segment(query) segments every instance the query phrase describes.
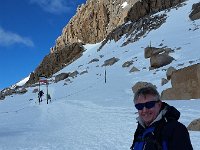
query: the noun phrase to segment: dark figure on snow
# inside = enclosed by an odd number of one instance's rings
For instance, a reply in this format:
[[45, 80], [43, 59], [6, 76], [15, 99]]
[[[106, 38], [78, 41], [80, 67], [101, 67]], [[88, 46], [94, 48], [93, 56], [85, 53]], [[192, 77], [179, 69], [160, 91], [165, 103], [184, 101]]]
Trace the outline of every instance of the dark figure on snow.
[[42, 97], [44, 94], [44, 93], [41, 89], [41, 92], [40, 90], [38, 94], [39, 102], [42, 102]]
[[157, 90], [151, 87], [146, 87], [138, 90], [135, 94], [134, 99], [134, 103], [139, 115], [137, 119], [138, 123], [137, 129], [136, 129], [132, 146], [131, 145], [131, 150], [193, 150], [190, 139], [189, 134], [187, 129], [182, 123], [178, 122], [179, 116], [180, 118], [180, 113], [175, 107], [171, 106], [170, 107], [167, 103], [160, 101], [160, 96]]

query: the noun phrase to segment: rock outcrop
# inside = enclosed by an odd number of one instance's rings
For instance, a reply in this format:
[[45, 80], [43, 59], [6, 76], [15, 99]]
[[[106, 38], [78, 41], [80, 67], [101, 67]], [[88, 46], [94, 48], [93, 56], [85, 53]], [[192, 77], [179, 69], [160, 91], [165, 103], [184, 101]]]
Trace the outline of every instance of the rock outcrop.
[[59, 51], [52, 53], [51, 53], [44, 58], [42, 62], [36, 69], [33, 74], [32, 72], [29, 79], [29, 80], [26, 84], [26, 85], [30, 85], [34, 83], [38, 82], [39, 78], [39, 76], [43, 75], [47, 77], [49, 77], [53, 75], [55, 73], [60, 70], [64, 67], [68, 65], [81, 56], [84, 49], [82, 45], [83, 44], [77, 43], [73, 43], [72, 45], [68, 46], [67, 46], [60, 51]]
[[147, 82], [137, 82], [132, 88], [133, 93], [136, 93], [138, 89], [139, 90], [141, 88], [146, 87], [150, 87], [148, 86], [155, 88], [156, 90], [157, 87], [151, 83]]
[[125, 18], [125, 22], [132, 21], [134, 22], [139, 20], [141, 18], [147, 15], [155, 13], [172, 7], [178, 4], [179, 4], [185, 0], [141, 0], [136, 3], [135, 4], [130, 10], [128, 13], [127, 17]]
[[198, 119], [196, 119], [191, 122], [187, 128], [188, 130], [195, 131], [200, 131], [200, 118]]
[[69, 73], [62, 73], [55, 76], [55, 81], [56, 83], [69, 77]]
[[200, 1], [199, 3], [193, 4], [192, 9], [192, 11], [190, 15], [189, 14], [190, 19], [194, 21], [195, 20], [200, 19]]
[[102, 43], [102, 44], [99, 49], [99, 50], [110, 40], [118, 41], [122, 36], [126, 35], [126, 37], [130, 37], [121, 45], [123, 46], [128, 45], [126, 44], [132, 43], [139, 40], [141, 37], [146, 36], [144, 35], [150, 32], [150, 31], [158, 29], [165, 21], [167, 16], [165, 15], [167, 14], [160, 14], [162, 15], [148, 16], [147, 16], [136, 22], [132, 22], [126, 23], [118, 27], [111, 32], [110, 32], [106, 38]]
[[15, 86], [17, 87], [10, 88], [6, 88], [1, 91], [0, 92], [0, 100], [4, 100], [6, 96], [9, 96], [15, 94], [24, 94], [28, 91], [27, 90], [25, 87]]
[[[44, 75], [48, 77], [55, 73], [82, 55], [83, 49], [81, 45], [87, 43], [96, 43], [101, 41], [107, 37], [110, 38], [107, 34], [113, 35], [109, 33], [116, 28], [119, 30], [115, 30], [117, 33], [116, 39], [119, 39], [123, 34], [127, 33], [131, 34], [134, 32], [130, 37], [134, 37], [123, 44], [128, 44], [129, 41], [133, 42], [137, 40], [146, 33], [147, 33], [151, 30], [155, 29], [162, 25], [165, 21], [166, 17], [165, 15], [159, 16], [155, 16], [152, 18], [146, 18], [136, 24], [133, 23], [129, 25], [127, 29], [123, 28], [117, 28], [118, 27], [130, 20], [132, 21], [131, 15], [135, 13], [137, 14], [138, 5], [147, 3], [150, 10], [146, 12], [147, 14], [153, 12], [168, 8], [174, 6], [184, 0], [176, 0], [174, 1], [170, 0], [166, 0], [162, 1], [163, 3], [159, 0], [145, 0], [141, 1], [137, 0], [87, 0], [86, 4], [84, 4], [77, 8], [76, 14], [63, 29], [62, 34], [57, 38], [55, 46], [50, 49], [51, 53], [44, 58], [42, 62], [31, 75], [29, 80], [26, 85], [28, 85], [38, 82], [38, 75]], [[143, 17], [141, 14], [139, 18]], [[139, 29], [142, 29], [139, 33]], [[156, 5], [154, 7], [154, 2]]]
[[154, 55], [150, 58], [151, 69], [152, 68], [157, 68], [170, 64], [174, 59], [174, 58], [165, 53], [162, 54]]
[[[63, 30], [61, 36], [57, 38], [56, 43], [56, 44], [52, 49], [51, 47], [51, 52], [53, 52], [61, 50], [67, 45], [78, 42], [87, 43], [96, 43], [102, 41], [108, 34], [109, 33], [118, 26], [123, 24], [124, 23], [124, 19], [127, 15], [130, 8], [139, 0], [114, 0], [116, 1], [110, 0], [87, 0], [86, 4], [81, 5], [78, 9], [77, 7], [77, 12], [75, 16], [71, 19], [67, 25]], [[127, 4], [128, 5], [123, 5], [123, 4]]]
[[128, 45], [126, 44], [130, 43], [134, 42], [138, 40], [143, 36], [152, 30], [154, 30], [158, 28], [164, 23], [166, 19], [166, 15], [165, 14], [161, 15], [149, 16], [163, 10], [168, 9], [172, 7], [179, 6], [179, 4], [185, 0], [138, 0], [129, 11], [127, 15], [124, 19], [125, 23], [120, 26], [116, 28], [111, 32], [108, 35], [104, 41], [99, 49], [100, 50], [107, 42], [108, 41], [113, 39], [117, 42], [122, 36], [126, 34], [129, 39], [121, 45], [123, 46]]
[[114, 58], [111, 58], [107, 60], [105, 60], [103, 66], [102, 64], [102, 68], [104, 66], [111, 66], [120, 60], [121, 59], [117, 58], [113, 57]]
[[144, 53], [144, 57], [146, 58], [150, 58], [150, 66], [151, 64], [150, 68], [152, 69], [157, 68], [170, 64], [174, 59], [174, 58], [168, 55], [171, 51], [172, 52], [174, 51], [170, 48], [163, 48], [149, 47], [149, 46], [145, 48]]
[[177, 70], [173, 67], [169, 67], [167, 70], [166, 75], [167, 79], [170, 80], [173, 72]]
[[161, 97], [162, 99], [167, 100], [172, 100], [176, 99], [179, 100], [184, 99], [182, 100], [192, 99], [196, 99], [200, 98], [200, 91], [197, 89], [200, 89], [200, 64], [196, 64], [185, 68], [174, 71], [171, 77], [171, 80], [172, 88], [167, 89], [162, 92]]
[[78, 47], [85, 43], [96, 43], [101, 41], [114, 29], [118, 26], [124, 23], [124, 19], [127, 15], [128, 12], [133, 5], [138, 0], [117, 0], [113, 2], [113, 0], [87, 0], [86, 4], [84, 4], [77, 8], [77, 11], [75, 15], [63, 29], [62, 34], [57, 38], [55, 46], [50, 49], [51, 53], [44, 58], [42, 62], [31, 75], [29, 80], [26, 85], [30, 85], [37, 82], [39, 78], [39, 75], [44, 75], [49, 77], [80, 56], [83, 49]]

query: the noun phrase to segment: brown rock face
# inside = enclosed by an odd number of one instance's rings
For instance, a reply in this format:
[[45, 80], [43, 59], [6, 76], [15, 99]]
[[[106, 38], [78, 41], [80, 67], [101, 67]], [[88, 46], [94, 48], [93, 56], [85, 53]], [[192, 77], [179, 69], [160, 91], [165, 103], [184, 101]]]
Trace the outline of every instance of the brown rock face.
[[150, 58], [150, 63], [152, 68], [157, 68], [170, 64], [174, 59], [174, 58], [165, 53], [162, 54], [154, 55]]
[[[78, 42], [87, 43], [96, 43], [102, 41], [108, 34], [110, 32], [115, 28], [120, 25], [124, 23], [124, 19], [127, 15], [128, 12], [132, 6], [137, 0], [114, 0], [116, 1], [110, 0], [87, 0], [86, 4], [79, 7], [75, 16], [71, 19], [67, 25], [63, 30], [61, 36], [57, 38], [56, 43], [56, 44], [52, 49], [51, 47], [51, 52], [62, 50], [65, 46], [74, 43]], [[124, 8], [122, 4], [127, 1], [128, 6], [127, 4]]]
[[126, 18], [125, 17], [125, 22], [130, 21], [138, 21], [138, 20], [146, 15], [157, 12], [162, 10], [167, 9], [176, 5], [184, 1], [185, 0], [141, 0], [143, 1], [138, 1], [130, 10]]
[[190, 15], [189, 16], [191, 20], [195, 20], [200, 19], [200, 1], [199, 3], [193, 4], [192, 9], [192, 11]]
[[144, 82], [140, 81], [142, 82], [137, 82], [132, 88], [133, 93], [136, 93], [138, 89], [139, 90], [141, 88], [148, 87], [152, 87], [156, 89], [157, 89], [157, 87], [151, 83], [147, 82]]
[[190, 66], [173, 72], [172, 76], [171, 77], [172, 88], [166, 90], [162, 92], [161, 97], [166, 100], [169, 99], [169, 100], [172, 99], [172, 100], [177, 99], [195, 99], [200, 98], [200, 91], [197, 89], [200, 89], [200, 64], [196, 64], [191, 66]]
[[26, 83], [27, 85], [35, 83], [39, 80], [39, 76], [41, 75], [45, 75], [45, 76], [49, 77], [53, 74], [60, 70], [64, 67], [72, 62], [81, 56], [84, 49], [82, 45], [83, 44], [78, 43], [74, 43], [73, 45], [67, 46], [63, 49], [62, 50], [57, 52], [51, 53], [44, 58], [42, 62], [30, 76], [30, 78], [28, 82]]
[[200, 118], [198, 119], [196, 119], [191, 122], [187, 128], [189, 129], [187, 130], [196, 131], [200, 131]]

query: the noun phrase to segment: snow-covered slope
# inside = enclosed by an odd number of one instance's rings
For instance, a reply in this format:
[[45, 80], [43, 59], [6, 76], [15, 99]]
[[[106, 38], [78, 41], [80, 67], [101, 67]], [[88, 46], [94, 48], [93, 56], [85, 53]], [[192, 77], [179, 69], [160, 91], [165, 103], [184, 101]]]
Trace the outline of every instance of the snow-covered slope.
[[[109, 41], [100, 51], [96, 52], [101, 43], [90, 45], [85, 45], [86, 50], [81, 58], [57, 73], [55, 75], [65, 72], [72, 72], [76, 70], [80, 73], [86, 70], [89, 72], [70, 79], [70, 81], [61, 81], [57, 83], [50, 82], [49, 87], [49, 92], [53, 101], [47, 105], [45, 99], [39, 106], [38, 101], [37, 94], [32, 91], [39, 87], [29, 87], [27, 94], [8, 96], [4, 101], [0, 101], [0, 150], [77, 150], [81, 149], [86, 150], [128, 150], [132, 142], [133, 134], [136, 128], [136, 120], [137, 114], [132, 102], [133, 94], [131, 88], [137, 81], [146, 81], [155, 84], [158, 88], [159, 92], [171, 86], [169, 83], [161, 87], [161, 78], [166, 78], [166, 69], [170, 66], [180, 68], [191, 65], [188, 61], [194, 61], [193, 64], [200, 63], [199, 47], [200, 35], [200, 29], [193, 30], [197, 27], [200, 27], [200, 20], [192, 22], [188, 17], [191, 10], [192, 4], [198, 2], [197, 0], [186, 1], [186, 5], [178, 9], [174, 9], [167, 13], [167, 20], [159, 29], [151, 31], [146, 37], [142, 38], [137, 42], [121, 47], [126, 38], [124, 37], [117, 42]], [[162, 43], [163, 45], [174, 49], [176, 52], [169, 54], [177, 60], [170, 64], [155, 70], [149, 70], [149, 59], [144, 59], [144, 48], [148, 46], [151, 41], [151, 46], [158, 47]], [[176, 107], [181, 113], [180, 121], [187, 126], [192, 120], [199, 118], [200, 110], [200, 100], [191, 100], [189, 101], [168, 101], [166, 102]], [[194, 150], [199, 150], [200, 132], [190, 132], [190, 134]], [[121, 59], [112, 66], [106, 67], [101, 67], [105, 60], [113, 57]], [[128, 68], [121, 67], [125, 62], [132, 60], [135, 62]], [[129, 73], [130, 69], [134, 66], [140, 70], [139, 72]], [[88, 63], [95, 58], [99, 58], [98, 62]], [[42, 84], [41, 88], [46, 94], [46, 86]], [[105, 84], [105, 68], [107, 81]], [[181, 50], [177, 50], [180, 46]]]

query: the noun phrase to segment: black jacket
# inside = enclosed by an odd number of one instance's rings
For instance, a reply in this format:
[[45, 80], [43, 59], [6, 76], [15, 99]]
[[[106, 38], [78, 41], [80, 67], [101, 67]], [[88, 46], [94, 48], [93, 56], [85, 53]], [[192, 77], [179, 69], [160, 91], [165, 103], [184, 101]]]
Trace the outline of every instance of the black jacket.
[[[137, 150], [141, 149], [148, 150], [161, 150], [165, 149], [170, 150], [193, 150], [190, 139], [189, 134], [187, 129], [182, 123], [178, 122], [178, 120], [180, 116], [180, 112], [175, 108], [163, 102], [162, 103], [161, 113], [163, 113], [162, 118], [158, 121], [155, 122], [148, 127], [145, 127], [139, 123], [134, 136], [133, 144], [131, 148]], [[154, 128], [154, 131], [147, 134], [143, 137], [140, 136], [145, 134], [150, 128]], [[145, 144], [141, 144], [142, 141]], [[139, 146], [135, 146], [136, 144]], [[165, 144], [165, 148], [164, 147]]]

